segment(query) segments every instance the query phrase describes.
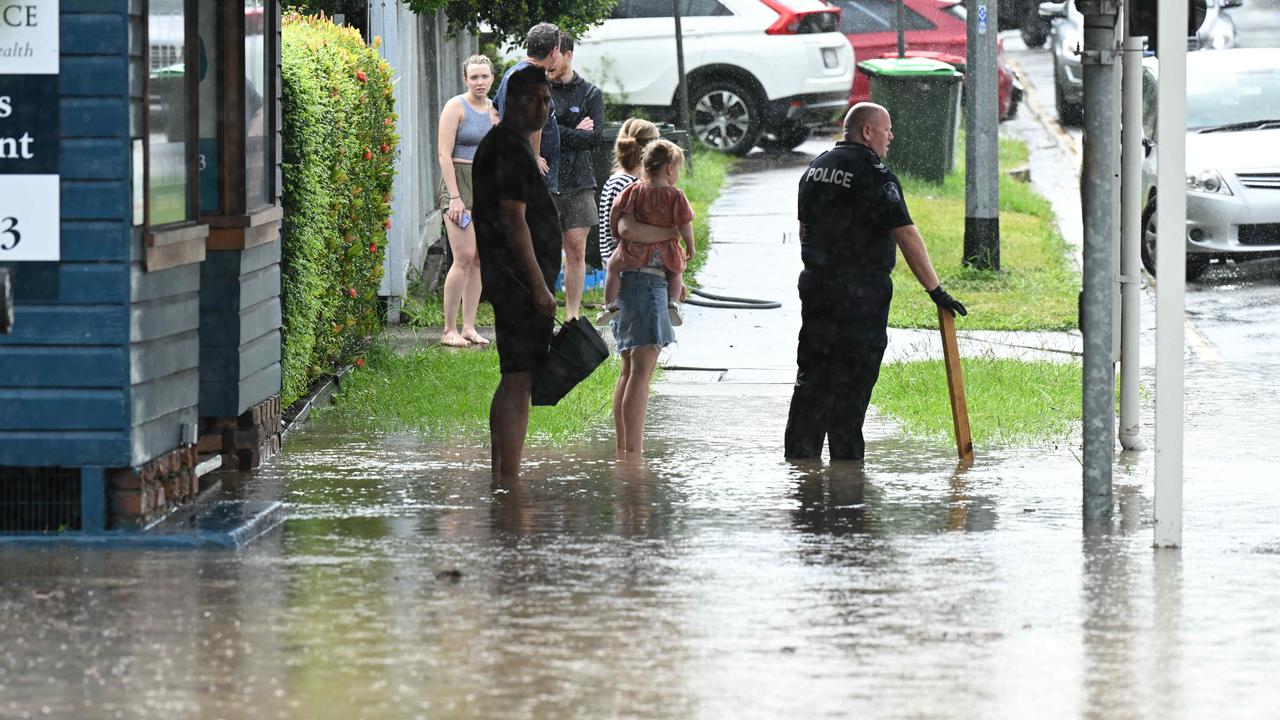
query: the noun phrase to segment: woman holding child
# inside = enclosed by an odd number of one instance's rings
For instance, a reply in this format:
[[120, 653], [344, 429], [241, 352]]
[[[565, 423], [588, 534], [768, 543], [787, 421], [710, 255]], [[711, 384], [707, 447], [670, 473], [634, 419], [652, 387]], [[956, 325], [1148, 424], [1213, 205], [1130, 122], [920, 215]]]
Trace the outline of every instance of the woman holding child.
[[606, 308], [597, 322], [609, 321], [623, 363], [613, 397], [617, 452], [623, 456], [639, 455], [643, 449], [643, 433], [650, 383], [660, 349], [675, 340], [672, 324], [680, 321], [676, 301], [682, 299], [683, 287], [680, 274], [694, 251], [692, 228], [693, 212], [683, 193], [676, 188], [684, 157], [679, 147], [659, 138], [653, 123], [632, 118], [622, 125], [615, 147], [616, 170], [601, 191], [601, 256], [607, 261]]

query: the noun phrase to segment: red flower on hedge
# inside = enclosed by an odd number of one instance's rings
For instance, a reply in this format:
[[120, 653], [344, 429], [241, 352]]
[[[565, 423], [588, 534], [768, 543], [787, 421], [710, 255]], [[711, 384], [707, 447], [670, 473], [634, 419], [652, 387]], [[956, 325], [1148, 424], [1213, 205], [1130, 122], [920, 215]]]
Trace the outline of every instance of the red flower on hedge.
[[367, 81], [367, 75], [362, 71], [358, 71], [356, 74], [356, 78], [363, 83]]
[[365, 361], [364, 358], [357, 358], [355, 361], [355, 366], [359, 368], [361, 368], [365, 365]]
[[377, 244], [370, 244], [369, 249], [370, 252], [375, 254], [378, 252], [378, 248]]
[[357, 291], [353, 288], [348, 288], [347, 293], [349, 297], [354, 298], [357, 296]]
[[381, 152], [385, 154], [389, 152], [390, 148], [389, 144], [385, 143], [383, 143], [379, 148]]
[[393, 125], [394, 124], [394, 120], [390, 117], [386, 117], [384, 120], [384, 125], [389, 127]]
[[369, 148], [365, 148], [363, 155], [364, 160], [371, 160], [373, 156], [372, 152]]
[[389, 230], [391, 229], [392, 225], [392, 221], [388, 218], [384, 223], [384, 229]]

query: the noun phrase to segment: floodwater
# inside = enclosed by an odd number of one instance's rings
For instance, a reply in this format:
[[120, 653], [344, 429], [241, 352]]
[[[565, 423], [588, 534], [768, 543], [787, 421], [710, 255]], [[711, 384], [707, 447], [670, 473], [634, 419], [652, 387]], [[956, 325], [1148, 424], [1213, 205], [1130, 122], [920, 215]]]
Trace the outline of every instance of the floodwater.
[[[647, 462], [617, 464], [606, 431], [571, 448], [534, 447], [524, 482], [493, 488], [484, 447], [447, 447], [415, 435], [368, 437], [322, 420], [292, 438], [280, 460], [253, 476], [229, 476], [228, 493], [285, 500], [289, 517], [282, 527], [242, 552], [0, 549], [0, 717], [134, 718], [691, 717], [1262, 717], [1274, 712], [1280, 697], [1274, 678], [1280, 667], [1280, 498], [1262, 441], [1277, 412], [1267, 409], [1227, 454], [1202, 431], [1240, 413], [1226, 397], [1194, 408], [1188, 462], [1186, 547], [1180, 551], [1151, 550], [1149, 456], [1118, 465], [1115, 517], [1098, 533], [1081, 532], [1079, 468], [1068, 445], [981, 453], [974, 467], [958, 469], [945, 442], [901, 439], [891, 425], [872, 418], [869, 464], [794, 466], [779, 458], [786, 399], [775, 388], [711, 384], [672, 378], [654, 399]], [[1280, 381], [1274, 369], [1229, 383], [1243, 398], [1255, 382]]]
[[[1153, 451], [1117, 457], [1112, 517], [1087, 532], [1082, 523], [1078, 435], [1029, 448], [979, 448], [975, 465], [958, 467], [949, 441], [905, 438], [883, 417], [868, 419], [868, 463], [793, 465], [780, 458], [797, 320], [793, 200], [798, 157], [752, 164], [711, 212], [716, 241], [703, 278], [708, 289], [783, 300], [778, 312], [689, 309], [667, 372], [652, 401], [644, 463], [616, 463], [607, 427], [565, 449], [532, 440], [522, 483], [493, 487], [483, 438], [457, 447], [411, 433], [381, 436], [322, 418], [291, 436], [281, 457], [257, 473], [225, 476], [228, 496], [284, 500], [288, 516], [282, 526], [241, 552], [0, 547], [0, 718], [1024, 718], [1257, 718], [1277, 715], [1280, 688], [1280, 493], [1276, 473], [1279, 377], [1267, 266], [1216, 269], [1189, 296], [1189, 314], [1201, 329], [1187, 356], [1185, 526], [1182, 550], [1152, 550]], [[1152, 448], [1151, 367], [1143, 372], [1143, 438]], [[1147, 302], [1143, 356], [1149, 366], [1152, 316]]]

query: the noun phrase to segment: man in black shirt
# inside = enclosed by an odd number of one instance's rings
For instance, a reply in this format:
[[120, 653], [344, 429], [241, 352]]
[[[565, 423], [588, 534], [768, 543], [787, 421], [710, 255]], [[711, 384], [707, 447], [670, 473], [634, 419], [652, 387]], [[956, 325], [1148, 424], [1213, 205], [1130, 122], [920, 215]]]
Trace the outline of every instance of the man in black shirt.
[[785, 435], [785, 455], [791, 459], [818, 458], [826, 436], [832, 460], [862, 459], [866, 451], [861, 428], [887, 343], [887, 324], [892, 291], [890, 273], [896, 261], [895, 248], [900, 248], [909, 268], [939, 307], [965, 316], [965, 308], [941, 288], [922, 239], [909, 214], [898, 179], [883, 162], [893, 137], [890, 114], [880, 105], [859, 102], [845, 116], [843, 140], [811, 162], [800, 181], [798, 202], [803, 270], [797, 283], [802, 304], [802, 321], [797, 354], [798, 369]]
[[483, 285], [494, 309], [496, 341], [502, 378], [491, 402], [490, 423], [494, 477], [518, 477], [528, 423], [532, 374], [548, 353], [557, 304], [551, 290], [560, 267], [561, 237], [558, 216], [528, 137], [542, 128], [550, 108], [549, 84], [544, 70], [531, 65], [510, 75], [507, 86], [507, 109], [501, 122], [484, 137], [477, 149], [473, 162], [475, 226]]

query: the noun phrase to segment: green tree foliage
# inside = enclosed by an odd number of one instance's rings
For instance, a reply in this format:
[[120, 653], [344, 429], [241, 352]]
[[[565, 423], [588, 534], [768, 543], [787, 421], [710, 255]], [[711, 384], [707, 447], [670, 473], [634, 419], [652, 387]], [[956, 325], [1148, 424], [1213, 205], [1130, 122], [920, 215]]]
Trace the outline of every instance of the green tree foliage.
[[397, 143], [391, 69], [373, 48], [367, 47], [355, 29], [338, 27], [324, 19], [291, 14], [285, 16], [282, 29], [283, 153], [283, 265], [284, 345], [282, 402], [289, 404], [303, 395], [315, 378], [350, 360], [361, 340], [375, 332], [379, 324], [378, 297], [394, 175], [394, 153]]
[[361, 31], [365, 30], [365, 21], [368, 8], [368, 0], [293, 0], [282, 3], [282, 7], [286, 13], [292, 11], [305, 15], [315, 15], [323, 13], [327, 17], [331, 18], [338, 14], [342, 14], [345, 19], [345, 24], [355, 27]]
[[563, 30], [578, 35], [607, 18], [618, 0], [525, 0], [514, 2], [487, 0], [409, 0], [408, 4], [414, 12], [432, 14], [443, 9], [449, 20], [449, 32], [454, 33], [465, 30], [475, 33], [483, 23], [496, 39], [517, 42], [522, 41], [528, 29], [538, 22], [547, 21], [555, 23]]

